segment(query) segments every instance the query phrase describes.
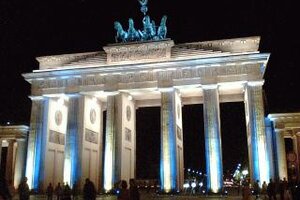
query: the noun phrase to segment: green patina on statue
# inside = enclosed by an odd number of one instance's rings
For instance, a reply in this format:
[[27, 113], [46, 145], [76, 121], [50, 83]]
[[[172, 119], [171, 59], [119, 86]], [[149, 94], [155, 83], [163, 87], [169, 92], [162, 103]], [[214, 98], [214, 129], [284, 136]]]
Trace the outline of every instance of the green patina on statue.
[[157, 28], [153, 19], [151, 22], [151, 19], [149, 15], [147, 15], [148, 8], [147, 6], [148, 0], [139, 0], [139, 2], [141, 6], [141, 11], [144, 15], [144, 17], [142, 21], [143, 23], [143, 29], [141, 30], [136, 30], [134, 26], [134, 22], [132, 18], [129, 18], [128, 23], [128, 29], [126, 32], [123, 28], [120, 22], [116, 21], [115, 20], [114, 27], [117, 32], [116, 36], [115, 37], [116, 42], [130, 42], [139, 41], [158, 40], [165, 39], [167, 34], [167, 28], [166, 24], [167, 16], [165, 15], [161, 18], [160, 26]]

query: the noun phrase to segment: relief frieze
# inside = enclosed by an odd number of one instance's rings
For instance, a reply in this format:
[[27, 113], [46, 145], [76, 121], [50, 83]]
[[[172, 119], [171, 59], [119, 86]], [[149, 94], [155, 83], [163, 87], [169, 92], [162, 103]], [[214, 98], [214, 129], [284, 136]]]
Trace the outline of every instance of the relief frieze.
[[95, 86], [104, 85], [104, 89], [107, 86], [111, 87], [114, 86], [117, 90], [117, 84], [119, 83], [123, 84], [134, 83], [138, 83], [158, 81], [170, 81], [171, 84], [175, 80], [183, 80], [199, 78], [203, 81], [206, 77], [210, 79], [214, 77], [221, 76], [226, 76], [246, 74], [251, 74], [257, 76], [261, 76], [260, 68], [260, 64], [248, 64], [244, 65], [220, 66], [191, 67], [187, 67], [187, 66], [180, 68], [179, 67], [173, 70], [161, 71], [153, 71], [153, 70], [137, 72], [132, 72], [120, 74], [97, 74], [85, 75], [60, 79], [59, 77], [40, 80], [32, 80], [32, 89], [34, 94], [34, 90], [52, 89], [65, 88], [91, 86]]

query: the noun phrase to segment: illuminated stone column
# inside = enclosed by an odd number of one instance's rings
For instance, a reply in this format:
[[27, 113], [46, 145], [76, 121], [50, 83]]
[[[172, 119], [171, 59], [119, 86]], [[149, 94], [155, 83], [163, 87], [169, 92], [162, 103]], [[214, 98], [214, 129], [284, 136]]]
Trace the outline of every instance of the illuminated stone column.
[[296, 175], [298, 179], [297, 178], [297, 182], [300, 177], [299, 176], [300, 165], [299, 164], [299, 155], [300, 151], [299, 147], [300, 143], [299, 144], [300, 140], [299, 134], [298, 136], [296, 132], [294, 132], [294, 134], [292, 138], [293, 142], [293, 151], [295, 152], [296, 156]]
[[24, 177], [25, 173], [25, 164], [26, 158], [25, 160], [26, 154], [26, 146], [27, 148], [26, 140], [24, 139], [17, 139], [17, 148], [16, 157], [14, 173], [14, 187], [17, 189], [20, 183], [22, 178]]
[[183, 185], [183, 147], [182, 142], [183, 138], [182, 133], [181, 103], [179, 95], [174, 88], [169, 88], [165, 89], [161, 89], [161, 157], [160, 166], [161, 186], [161, 190], [166, 193], [179, 191]]
[[272, 123], [269, 118], [265, 118], [265, 123], [266, 139], [267, 151], [269, 159], [270, 173], [270, 179], [271, 177], [274, 181], [275, 179], [275, 174], [274, 157], [274, 150], [273, 143], [274, 139], [273, 138], [273, 134]]
[[29, 133], [27, 153], [26, 170], [26, 176], [28, 179], [28, 184], [31, 189], [38, 189], [43, 181], [44, 177], [44, 159], [46, 136], [48, 117], [48, 99], [44, 97], [33, 97], [32, 100], [32, 104], [30, 124], [30, 129]]
[[219, 98], [218, 89], [217, 85], [210, 85], [208, 86], [204, 86], [203, 89], [204, 102], [203, 106], [204, 112], [204, 120], [205, 142], [206, 168], [207, 178], [207, 187], [208, 191], [214, 193], [220, 193], [223, 186], [223, 177], [222, 154], [221, 136], [220, 125], [220, 119]]
[[275, 161], [277, 172], [277, 178], [279, 179], [288, 178], [287, 169], [287, 164], [285, 147], [284, 134], [284, 132], [275, 129], [274, 138], [275, 136], [275, 147], [276, 157]]
[[266, 131], [265, 133], [264, 113], [264, 109], [262, 92], [262, 88], [263, 82], [248, 82], [245, 86], [245, 109], [247, 132], [248, 149], [249, 159], [250, 175], [251, 183], [259, 179], [261, 185], [265, 180], [268, 184], [270, 177], [270, 162], [268, 153]]
[[105, 141], [104, 168], [104, 187], [105, 191], [110, 191], [113, 187], [113, 185], [115, 181], [115, 170], [116, 172], [115, 165], [115, 148], [117, 128], [116, 125], [116, 113], [115, 102], [116, 100], [114, 95], [112, 95], [107, 97], [107, 104], [106, 125]]
[[6, 170], [5, 177], [7, 181], [8, 185], [13, 185], [13, 165], [14, 161], [13, 157], [14, 158], [13, 154], [14, 148], [14, 142], [16, 141], [12, 140], [8, 140], [7, 154], [6, 161]]
[[111, 95], [107, 96], [107, 108], [105, 142], [104, 169], [104, 190], [109, 192], [112, 188], [114, 183], [120, 180], [125, 180], [129, 183], [129, 179], [135, 177], [135, 142], [136, 138], [135, 123], [135, 106], [131, 96], [127, 94], [123, 93]]
[[66, 137], [64, 165], [64, 182], [68, 182], [72, 186], [75, 182], [79, 184], [81, 183], [82, 169], [82, 165], [81, 161], [82, 157], [82, 150], [83, 130], [82, 125], [83, 127], [83, 97], [80, 95], [68, 95], [69, 98], [68, 103], [68, 115], [67, 126]]

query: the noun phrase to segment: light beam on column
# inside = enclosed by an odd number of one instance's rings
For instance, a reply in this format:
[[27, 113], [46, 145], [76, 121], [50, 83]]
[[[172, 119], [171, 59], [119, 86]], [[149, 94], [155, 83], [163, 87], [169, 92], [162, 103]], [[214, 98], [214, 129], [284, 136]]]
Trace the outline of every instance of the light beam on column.
[[248, 82], [245, 88], [245, 107], [247, 130], [248, 152], [249, 156], [250, 174], [251, 182], [259, 180], [261, 185], [265, 180], [268, 184], [270, 177], [270, 164], [267, 145], [265, 128], [264, 117], [264, 111], [263, 102], [262, 89], [263, 81], [256, 82]]
[[25, 174], [28, 179], [28, 184], [30, 189], [38, 189], [40, 179], [43, 179], [43, 175], [40, 175], [43, 166], [42, 165], [43, 149], [43, 143], [42, 145], [43, 136], [45, 133], [47, 125], [48, 107], [48, 99], [45, 99], [45, 97], [33, 97], [32, 100], [32, 104], [30, 124], [30, 129], [28, 142], [27, 153], [26, 170]]
[[204, 104], [204, 118], [205, 140], [206, 167], [207, 175], [207, 187], [208, 191], [214, 193], [220, 193], [223, 186], [223, 178], [222, 155], [221, 139], [220, 124], [219, 98], [217, 85], [203, 86]]
[[115, 115], [115, 97], [113, 96], [108, 96], [107, 99], [107, 109], [106, 126], [105, 145], [104, 166], [104, 189], [107, 193], [109, 191], [113, 188], [114, 180], [114, 173], [115, 169], [114, 162], [115, 142], [115, 119], [114, 121]]
[[176, 166], [177, 162], [176, 151], [176, 144], [175, 121], [175, 91], [172, 87], [165, 90], [161, 90], [161, 160], [160, 169], [161, 183], [161, 187], [162, 191], [168, 193], [173, 191], [177, 189], [176, 181], [177, 175], [177, 170]]
[[82, 129], [83, 115], [83, 111], [81, 107], [82, 101], [82, 97], [79, 95], [69, 95], [68, 106], [68, 118], [67, 123], [66, 140], [65, 151], [64, 174], [64, 182], [68, 182], [72, 186], [75, 182], [79, 183], [81, 175], [82, 175], [81, 170], [82, 170], [81, 161], [82, 141], [82, 135], [80, 134]]
[[276, 159], [277, 177], [278, 178], [282, 180], [284, 178], [288, 178], [287, 167], [286, 154], [284, 136], [284, 132], [281, 130], [276, 130], [275, 128], [274, 132], [275, 142]]

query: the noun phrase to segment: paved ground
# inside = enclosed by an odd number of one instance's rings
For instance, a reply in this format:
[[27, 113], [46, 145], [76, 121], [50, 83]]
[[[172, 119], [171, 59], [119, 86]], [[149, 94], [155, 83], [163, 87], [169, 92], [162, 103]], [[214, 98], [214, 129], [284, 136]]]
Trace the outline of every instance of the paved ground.
[[[141, 196], [141, 200], [242, 200], [242, 197], [240, 196], [230, 196], [232, 195], [226, 196], [213, 196], [193, 195], [157, 195], [153, 193], [142, 193]], [[97, 200], [115, 200], [117, 199], [116, 196], [101, 195], [97, 197]], [[30, 196], [30, 200], [42, 200], [46, 199], [46, 196], [45, 196], [40, 195]], [[14, 200], [17, 200], [18, 198], [19, 197], [15, 196]], [[252, 200], [256, 199], [253, 196]], [[79, 197], [79, 200], [83, 199], [80, 197]], [[56, 198], [53, 198], [53, 200], [56, 200]]]

